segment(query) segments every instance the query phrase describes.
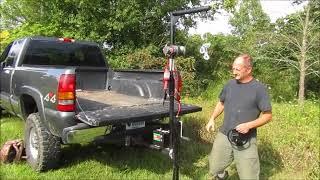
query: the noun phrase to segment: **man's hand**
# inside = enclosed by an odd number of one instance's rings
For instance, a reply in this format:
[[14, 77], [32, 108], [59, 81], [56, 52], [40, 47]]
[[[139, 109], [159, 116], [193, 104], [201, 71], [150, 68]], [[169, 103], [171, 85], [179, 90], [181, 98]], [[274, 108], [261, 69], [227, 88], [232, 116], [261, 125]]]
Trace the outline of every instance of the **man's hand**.
[[224, 108], [224, 103], [220, 101], [219, 101], [216, 106], [213, 113], [212, 114], [209, 121], [206, 126], [206, 129], [209, 133], [212, 129], [213, 132], [214, 128], [215, 122], [214, 122], [217, 117], [223, 112]]
[[235, 129], [240, 133], [244, 134], [248, 133], [248, 132], [250, 129], [250, 127], [248, 123], [241, 123], [243, 124], [239, 124], [238, 127], [237, 125]]
[[247, 133], [250, 129], [259, 127], [269, 122], [272, 118], [272, 112], [270, 111], [265, 111], [267, 112], [262, 112], [261, 116], [257, 119], [256, 120], [245, 123], [239, 124], [235, 129], [239, 132], [243, 134]]
[[210, 119], [206, 126], [206, 130], [209, 131], [207, 132], [214, 131], [214, 126], [215, 124], [214, 119]]

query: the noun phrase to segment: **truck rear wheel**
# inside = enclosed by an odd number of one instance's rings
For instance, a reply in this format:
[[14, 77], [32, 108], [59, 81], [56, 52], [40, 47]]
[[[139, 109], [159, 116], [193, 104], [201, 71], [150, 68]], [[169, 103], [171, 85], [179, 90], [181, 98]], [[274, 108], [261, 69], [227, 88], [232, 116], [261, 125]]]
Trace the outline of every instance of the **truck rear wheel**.
[[38, 113], [33, 113], [28, 116], [26, 121], [25, 138], [25, 144], [27, 159], [27, 161], [35, 171], [43, 171], [55, 168], [58, 164], [60, 159], [61, 149], [61, 145], [60, 138], [51, 134], [46, 128], [41, 121]]

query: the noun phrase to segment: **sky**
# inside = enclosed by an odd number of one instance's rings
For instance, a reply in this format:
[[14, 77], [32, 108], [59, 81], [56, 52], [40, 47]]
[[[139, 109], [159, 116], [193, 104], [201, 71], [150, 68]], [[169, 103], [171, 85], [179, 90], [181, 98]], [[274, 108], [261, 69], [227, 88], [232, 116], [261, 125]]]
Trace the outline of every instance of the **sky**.
[[[271, 20], [271, 22], [275, 22], [278, 18], [284, 17], [289, 14], [302, 10], [304, 4], [305, 6], [306, 2], [301, 4], [302, 5], [292, 5], [292, 0], [291, 1], [287, 0], [261, 0], [261, 4], [263, 9], [265, 13], [267, 13]], [[189, 32], [191, 34], [202, 34], [210, 32], [210, 33], [215, 34], [221, 33], [226, 34], [230, 33], [232, 28], [228, 23], [229, 16], [227, 12], [224, 11], [220, 14], [216, 14], [214, 17], [215, 21], [211, 21], [205, 20], [199, 21], [196, 28], [191, 28]]]

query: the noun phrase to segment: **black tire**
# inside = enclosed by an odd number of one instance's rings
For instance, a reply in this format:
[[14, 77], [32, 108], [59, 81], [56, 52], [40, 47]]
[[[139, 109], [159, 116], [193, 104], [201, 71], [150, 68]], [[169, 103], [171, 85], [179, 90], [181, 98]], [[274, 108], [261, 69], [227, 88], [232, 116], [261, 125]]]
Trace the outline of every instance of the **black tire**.
[[41, 121], [38, 113], [33, 113], [28, 116], [26, 121], [25, 132], [25, 147], [27, 157], [27, 161], [34, 170], [39, 171], [44, 171], [55, 168], [57, 167], [60, 159], [61, 151], [61, 143], [60, 138], [51, 134], [45, 127]]

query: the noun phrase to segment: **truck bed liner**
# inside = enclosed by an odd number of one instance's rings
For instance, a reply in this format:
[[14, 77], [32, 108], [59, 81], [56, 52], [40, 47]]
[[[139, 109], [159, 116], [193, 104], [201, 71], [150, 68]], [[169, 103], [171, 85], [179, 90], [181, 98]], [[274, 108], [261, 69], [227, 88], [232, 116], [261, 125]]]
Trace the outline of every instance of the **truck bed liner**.
[[[122, 94], [117, 93], [112, 91], [105, 91], [85, 91], [77, 92], [77, 97], [78, 113], [76, 116], [78, 119], [92, 126], [101, 126], [113, 124], [117, 124], [130, 122], [145, 121], [169, 116], [169, 102], [165, 102], [164, 106], [161, 99], [152, 99], [142, 98], [135, 96], [130, 96]], [[181, 115], [184, 114], [201, 111], [201, 108], [197, 106], [182, 104]], [[175, 106], [175, 110], [177, 110], [177, 103]]]

